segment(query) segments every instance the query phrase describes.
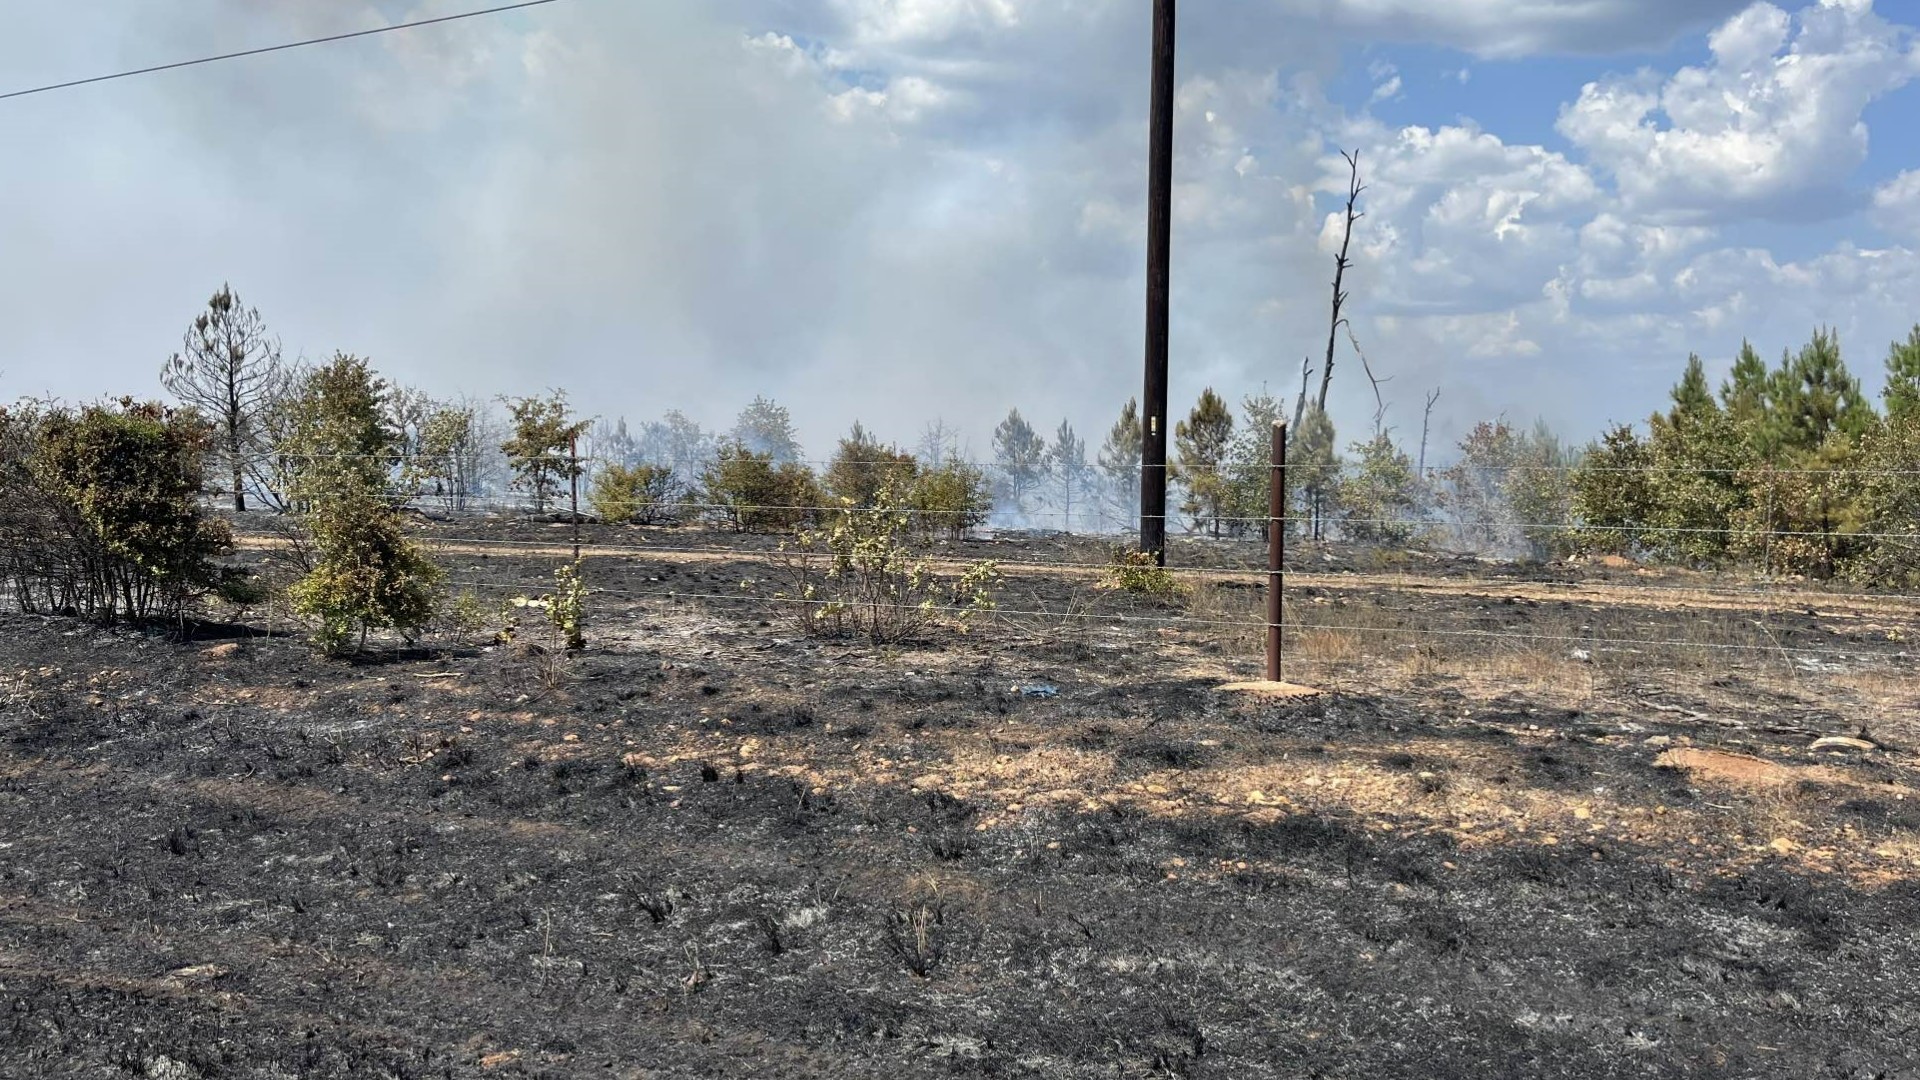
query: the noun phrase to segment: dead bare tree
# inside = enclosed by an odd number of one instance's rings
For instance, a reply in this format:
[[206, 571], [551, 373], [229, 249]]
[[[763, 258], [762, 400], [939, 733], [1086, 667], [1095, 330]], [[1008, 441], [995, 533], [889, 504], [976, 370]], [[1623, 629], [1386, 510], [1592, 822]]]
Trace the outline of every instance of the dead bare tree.
[[1360, 345], [1350, 323], [1346, 327], [1351, 346], [1362, 362], [1364, 371], [1372, 387], [1376, 400], [1376, 411], [1374, 417], [1374, 434], [1376, 438], [1388, 433], [1383, 422], [1389, 407], [1384, 399], [1381, 388], [1386, 382], [1390, 382], [1392, 377], [1381, 379], [1372, 372], [1370, 362]]
[[[1342, 157], [1349, 164], [1350, 179], [1346, 204], [1342, 245], [1336, 259], [1336, 269], [1333, 285], [1329, 338], [1317, 401], [1320, 411], [1324, 414], [1334, 367], [1338, 336], [1343, 327], [1351, 327], [1344, 310], [1350, 295], [1345, 290], [1344, 279], [1346, 271], [1351, 267], [1350, 250], [1354, 226], [1363, 215], [1357, 209], [1358, 200], [1366, 189], [1360, 180], [1359, 161], [1360, 150], [1349, 153], [1342, 150]], [[1302, 382], [1289, 435], [1290, 440], [1302, 430], [1313, 370], [1311, 357], [1306, 357], [1302, 365]]]
[[1427, 395], [1423, 418], [1423, 423], [1420, 443], [1418, 473], [1421, 477], [1425, 476], [1426, 470], [1425, 466], [1430, 429], [1431, 415], [1435, 405], [1441, 396], [1441, 391], [1436, 388]]
[[229, 285], [223, 284], [183, 337], [183, 352], [170, 356], [160, 376], [164, 387], [183, 403], [201, 411], [214, 424], [230, 477], [233, 510], [245, 511], [245, 479], [259, 415], [272, 396], [280, 369], [280, 344], [269, 336], [258, 310], [245, 308]]
[[1318, 408], [1325, 413], [1331, 378], [1335, 367], [1335, 357], [1339, 332], [1347, 322], [1344, 311], [1349, 295], [1344, 288], [1344, 276], [1351, 266], [1350, 247], [1355, 225], [1365, 215], [1357, 210], [1358, 201], [1366, 189], [1360, 179], [1360, 150], [1350, 152], [1342, 151], [1342, 156], [1349, 166], [1350, 179], [1344, 217], [1343, 241], [1336, 259], [1336, 270], [1333, 282], [1329, 338], [1317, 401]]
[[1302, 385], [1297, 399], [1292, 425], [1289, 429], [1289, 441], [1302, 429], [1305, 407], [1313, 371], [1311, 364], [1311, 357], [1305, 357], [1302, 363]]

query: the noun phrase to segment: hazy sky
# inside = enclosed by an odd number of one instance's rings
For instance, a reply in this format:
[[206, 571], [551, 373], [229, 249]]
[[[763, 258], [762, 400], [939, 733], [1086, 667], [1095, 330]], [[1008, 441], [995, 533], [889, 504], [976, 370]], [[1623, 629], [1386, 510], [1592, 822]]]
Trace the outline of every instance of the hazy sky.
[[[156, 394], [158, 368], [208, 294], [228, 279], [299, 355], [352, 351], [429, 392], [485, 395], [565, 387], [586, 412], [644, 420], [671, 408], [722, 426], [757, 392], [788, 403], [815, 450], [855, 419], [908, 444], [936, 414], [968, 431], [977, 452], [1010, 404], [1048, 427], [1068, 415], [1093, 445], [1140, 382], [1149, 0], [565, 0], [535, 10], [0, 102], [0, 396]], [[1181, 408], [1208, 384], [1235, 398], [1265, 385], [1291, 398], [1304, 354], [1323, 350], [1339, 148], [1361, 148], [1370, 187], [1351, 280], [1356, 330], [1394, 402], [1390, 422], [1416, 436], [1423, 393], [1440, 386], [1442, 435], [1494, 414], [1546, 419], [1579, 439], [1655, 408], [1690, 350], [1723, 371], [1744, 334], [1772, 356], [1826, 322], [1840, 328], [1854, 367], [1874, 384], [1888, 342], [1920, 319], [1920, 3], [1831, 0], [1790, 7], [1720, 0], [1190, 0], [1182, 6], [1175, 252], [1174, 391]], [[12, 7], [0, 46], [0, 90], [486, 6], [484, 0], [96, 0]], [[1356, 435], [1371, 412], [1370, 391], [1343, 343], [1334, 418]]]

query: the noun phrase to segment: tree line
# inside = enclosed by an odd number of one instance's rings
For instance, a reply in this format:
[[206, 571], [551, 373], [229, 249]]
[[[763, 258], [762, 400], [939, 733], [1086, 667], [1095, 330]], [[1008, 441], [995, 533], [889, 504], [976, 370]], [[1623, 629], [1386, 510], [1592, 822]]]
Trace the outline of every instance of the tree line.
[[[80, 407], [31, 401], [0, 411], [0, 572], [20, 607], [110, 620], [182, 617], [193, 600], [213, 594], [244, 605], [254, 585], [219, 563], [231, 544], [230, 526], [203, 506], [214, 492], [239, 512], [259, 503], [294, 523], [285, 555], [298, 573], [284, 595], [330, 652], [386, 630], [412, 633], [431, 617], [439, 571], [412, 541], [403, 516], [411, 505], [458, 510], [507, 489], [533, 514], [586, 511], [608, 523], [703, 524], [743, 532], [797, 532], [852, 513], [875, 513], [922, 538], [959, 537], [984, 524], [1121, 532], [1137, 519], [1142, 421], [1136, 402], [1126, 402], [1094, 456], [1067, 421], [1045, 435], [1014, 408], [993, 430], [991, 462], [972, 462], [956, 431], [936, 421], [912, 449], [882, 441], [857, 422], [819, 467], [805, 460], [790, 411], [760, 396], [723, 432], [708, 432], [679, 412], [636, 426], [577, 414], [562, 391], [490, 402], [437, 400], [384, 379], [365, 359], [340, 353], [321, 365], [285, 361], [259, 313], [224, 286], [196, 316], [160, 378], [178, 406], [129, 399]], [[1446, 466], [1429, 470], [1393, 437], [1383, 401], [1368, 435], [1342, 446], [1330, 418], [1305, 395], [1290, 429], [1286, 527], [1304, 539], [1449, 546], [1543, 558], [1598, 552], [1705, 567], [1735, 565], [1878, 585], [1914, 585], [1920, 565], [1920, 327], [1889, 349], [1880, 408], [1866, 397], [1829, 329], [1769, 365], [1747, 344], [1717, 390], [1698, 356], [1688, 359], [1664, 411], [1576, 448], [1542, 424], [1481, 423], [1456, 445]], [[1233, 406], [1209, 387], [1174, 426], [1170, 476], [1186, 526], [1210, 537], [1261, 535], [1267, 530], [1271, 432], [1283, 406], [1263, 390]]]

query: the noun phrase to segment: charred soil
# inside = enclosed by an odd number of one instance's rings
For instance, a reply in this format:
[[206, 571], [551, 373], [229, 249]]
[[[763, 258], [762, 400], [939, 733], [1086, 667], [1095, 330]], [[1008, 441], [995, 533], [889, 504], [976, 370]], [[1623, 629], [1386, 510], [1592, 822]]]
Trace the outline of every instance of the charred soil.
[[[194, 640], [21, 616], [0, 616], [0, 1077], [1184, 1077], [1920, 1077], [1920, 771], [1899, 738], [1901, 708], [1767, 687], [1726, 670], [1611, 669], [1606, 690], [1518, 689], [1361, 651], [1323, 672], [1394, 671], [1318, 698], [1277, 701], [1220, 692], [1251, 660], [1188, 616], [1044, 576], [1010, 579], [1003, 606], [1061, 613], [1050, 626], [1016, 617], [894, 649], [804, 639], [751, 591], [765, 570], [752, 547], [708, 538], [699, 556], [624, 550], [588, 562], [595, 595], [588, 652], [568, 660], [458, 637], [332, 663], [287, 636]], [[539, 584], [550, 553], [503, 545], [447, 555], [463, 588]], [[1506, 626], [1544, 617], [1537, 602], [1445, 593], [1452, 614]], [[1325, 582], [1322, 606], [1384, 604], [1370, 586]], [[1813, 611], [1796, 630], [1842, 648], [1849, 629]], [[1812, 751], [1812, 738], [1880, 731], [1868, 750]], [[1141, 620], [1077, 628], [1066, 616], [1107, 610]], [[1680, 628], [1693, 615], [1622, 614]]]

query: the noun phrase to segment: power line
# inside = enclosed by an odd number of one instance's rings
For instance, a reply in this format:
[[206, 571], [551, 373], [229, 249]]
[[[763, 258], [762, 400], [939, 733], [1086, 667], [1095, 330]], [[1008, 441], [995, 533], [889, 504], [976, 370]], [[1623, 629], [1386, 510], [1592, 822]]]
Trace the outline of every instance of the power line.
[[551, 4], [559, 0], [524, 0], [517, 3], [480, 10], [276, 45], [86, 78], [0, 94], [0, 100], [22, 97], [103, 82], [289, 50], [308, 46], [337, 42], [401, 30], [423, 27]]

